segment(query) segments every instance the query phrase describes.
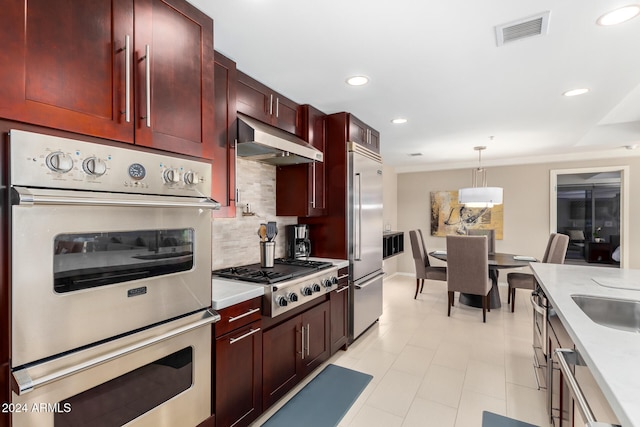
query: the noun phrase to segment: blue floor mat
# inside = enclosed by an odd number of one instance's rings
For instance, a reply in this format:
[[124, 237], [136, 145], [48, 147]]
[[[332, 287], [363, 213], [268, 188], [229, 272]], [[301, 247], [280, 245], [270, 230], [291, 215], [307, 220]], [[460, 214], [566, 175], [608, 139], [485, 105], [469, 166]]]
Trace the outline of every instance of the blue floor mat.
[[483, 411], [482, 420], [482, 427], [538, 427], [538, 426], [528, 423], [520, 421], [500, 415], [487, 411]]
[[367, 374], [330, 364], [271, 417], [261, 426], [266, 427], [329, 427], [336, 426], [344, 416], [373, 377]]

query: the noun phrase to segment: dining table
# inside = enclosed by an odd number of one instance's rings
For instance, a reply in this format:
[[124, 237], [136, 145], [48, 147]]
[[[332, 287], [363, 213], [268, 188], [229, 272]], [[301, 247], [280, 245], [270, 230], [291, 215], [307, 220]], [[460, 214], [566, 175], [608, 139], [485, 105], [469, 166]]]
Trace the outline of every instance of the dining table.
[[[492, 288], [489, 296], [491, 309], [500, 308], [501, 304], [498, 286], [498, 270], [503, 269], [516, 268], [529, 266], [529, 263], [537, 261], [537, 258], [508, 253], [496, 253], [488, 253], [488, 258], [489, 276], [492, 282]], [[482, 296], [478, 295], [460, 293], [459, 302], [466, 305], [481, 308], [482, 306]], [[429, 253], [431, 257], [447, 262], [447, 252], [443, 250], [437, 250]]]

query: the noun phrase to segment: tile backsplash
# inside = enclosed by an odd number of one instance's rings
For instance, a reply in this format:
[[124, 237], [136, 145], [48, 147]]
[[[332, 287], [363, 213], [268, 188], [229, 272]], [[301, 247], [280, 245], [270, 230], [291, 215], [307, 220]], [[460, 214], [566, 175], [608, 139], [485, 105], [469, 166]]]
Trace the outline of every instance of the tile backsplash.
[[[275, 252], [276, 257], [286, 257], [286, 226], [297, 223], [298, 217], [279, 217], [275, 216], [276, 208], [276, 166], [238, 158], [236, 163], [237, 173], [237, 184], [240, 194], [240, 199], [237, 205], [236, 218], [217, 218], [213, 219], [212, 250], [212, 269], [216, 269], [249, 264], [260, 262], [258, 229], [261, 223], [276, 221], [278, 229]], [[243, 215], [247, 204], [255, 215], [247, 216]]]

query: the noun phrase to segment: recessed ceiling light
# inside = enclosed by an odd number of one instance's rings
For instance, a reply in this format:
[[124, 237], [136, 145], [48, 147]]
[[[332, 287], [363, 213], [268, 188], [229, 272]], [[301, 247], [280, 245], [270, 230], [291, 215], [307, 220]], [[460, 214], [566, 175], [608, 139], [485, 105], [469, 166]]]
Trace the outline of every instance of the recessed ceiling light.
[[627, 21], [634, 18], [640, 14], [640, 5], [628, 5], [607, 13], [603, 15], [597, 20], [597, 24], [604, 26], [616, 25]]
[[578, 88], [580, 89], [575, 89], [564, 92], [563, 95], [569, 97], [581, 95], [586, 93], [589, 92], [589, 89], [585, 88]]
[[358, 76], [354, 76], [350, 77], [346, 80], [347, 84], [354, 86], [360, 86], [368, 83], [369, 82], [369, 78], [365, 76], [359, 75]]
[[393, 123], [396, 124], [402, 124], [407, 123], [407, 119], [405, 118], [396, 118], [390, 121]]

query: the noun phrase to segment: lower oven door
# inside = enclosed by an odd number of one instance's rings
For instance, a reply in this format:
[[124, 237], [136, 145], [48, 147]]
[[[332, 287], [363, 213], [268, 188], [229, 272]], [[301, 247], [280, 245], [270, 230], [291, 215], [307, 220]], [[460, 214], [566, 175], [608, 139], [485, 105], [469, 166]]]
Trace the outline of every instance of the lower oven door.
[[12, 395], [12, 427], [31, 427], [102, 426], [106, 427], [131, 426], [141, 427], [174, 426], [195, 426], [211, 414], [211, 323], [219, 319], [218, 313], [206, 311], [110, 342], [103, 345], [71, 354], [13, 373], [15, 386]]
[[17, 367], [142, 328], [211, 306], [211, 223], [210, 210], [216, 205], [196, 198], [36, 189], [13, 188], [12, 225], [12, 365]]

